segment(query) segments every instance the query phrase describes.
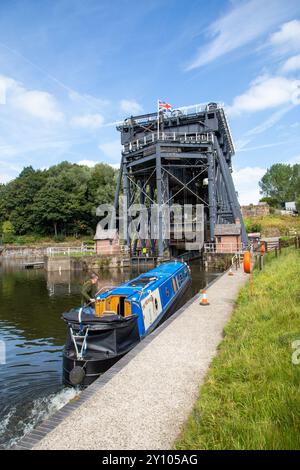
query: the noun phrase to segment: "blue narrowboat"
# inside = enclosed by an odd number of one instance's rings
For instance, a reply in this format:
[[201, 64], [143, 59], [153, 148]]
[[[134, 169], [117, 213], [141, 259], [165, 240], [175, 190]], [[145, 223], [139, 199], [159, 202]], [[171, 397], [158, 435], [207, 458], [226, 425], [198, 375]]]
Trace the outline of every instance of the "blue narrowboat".
[[183, 298], [183, 294], [189, 286], [191, 280], [190, 269], [186, 263], [175, 260], [163, 264], [119, 286], [105, 289], [96, 295], [95, 307], [76, 308], [62, 315], [68, 326], [67, 340], [63, 356], [63, 374], [64, 382], [73, 386], [77, 385], [86, 386], [93, 382], [99, 375], [111, 366], [134, 347], [160, 323], [170, 313], [180, 306]]

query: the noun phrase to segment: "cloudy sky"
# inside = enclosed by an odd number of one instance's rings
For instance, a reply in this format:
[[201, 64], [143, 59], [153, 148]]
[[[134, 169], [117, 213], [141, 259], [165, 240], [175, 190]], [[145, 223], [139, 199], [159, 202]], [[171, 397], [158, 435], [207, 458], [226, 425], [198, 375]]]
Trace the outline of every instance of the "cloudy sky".
[[101, 161], [116, 165], [120, 158], [119, 134], [112, 123], [132, 114], [155, 111], [157, 98], [168, 101], [175, 107], [213, 101], [225, 103], [237, 151], [234, 160], [234, 177], [242, 204], [259, 201], [258, 182], [268, 167], [275, 162], [300, 163], [300, 0], [188, 0], [112, 0], [0, 0], [0, 182], [7, 182], [18, 174], [24, 166], [31, 165], [36, 168], [45, 168], [64, 160], [91, 165]]

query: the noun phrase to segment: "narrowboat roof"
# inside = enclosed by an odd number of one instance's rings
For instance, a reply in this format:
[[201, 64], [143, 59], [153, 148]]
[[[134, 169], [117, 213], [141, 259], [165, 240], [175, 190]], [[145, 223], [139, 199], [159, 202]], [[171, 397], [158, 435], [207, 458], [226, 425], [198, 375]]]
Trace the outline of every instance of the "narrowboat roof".
[[149, 290], [152, 291], [161, 285], [163, 281], [164, 281], [171, 277], [184, 266], [187, 265], [183, 262], [177, 260], [162, 264], [147, 272], [142, 274], [134, 279], [122, 284], [119, 286], [102, 293], [96, 298], [103, 299], [111, 295], [123, 295], [127, 297], [132, 297], [135, 295], [140, 296], [136, 299], [133, 298], [132, 300], [139, 300], [142, 296], [147, 294]]

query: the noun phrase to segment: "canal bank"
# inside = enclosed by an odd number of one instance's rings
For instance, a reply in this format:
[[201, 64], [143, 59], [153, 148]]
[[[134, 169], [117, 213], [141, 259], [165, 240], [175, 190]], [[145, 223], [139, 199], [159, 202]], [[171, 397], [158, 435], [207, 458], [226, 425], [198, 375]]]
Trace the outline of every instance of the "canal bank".
[[212, 359], [216, 354], [218, 345], [222, 338], [223, 329], [231, 314], [235, 300], [239, 290], [247, 280], [247, 276], [240, 269], [232, 277], [225, 273], [207, 289], [210, 306], [199, 306], [199, 296], [193, 298], [183, 307], [80, 395], [78, 399], [71, 402], [39, 426], [19, 443], [17, 449], [162, 449], [171, 448], [191, 410], [196, 399], [199, 386], [202, 382]]

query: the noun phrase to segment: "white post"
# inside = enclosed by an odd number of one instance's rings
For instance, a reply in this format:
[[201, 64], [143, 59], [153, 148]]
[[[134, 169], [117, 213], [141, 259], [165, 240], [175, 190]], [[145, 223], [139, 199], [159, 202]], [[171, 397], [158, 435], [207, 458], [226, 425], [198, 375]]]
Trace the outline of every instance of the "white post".
[[157, 127], [158, 141], [159, 139], [159, 106], [160, 100], [157, 100]]

